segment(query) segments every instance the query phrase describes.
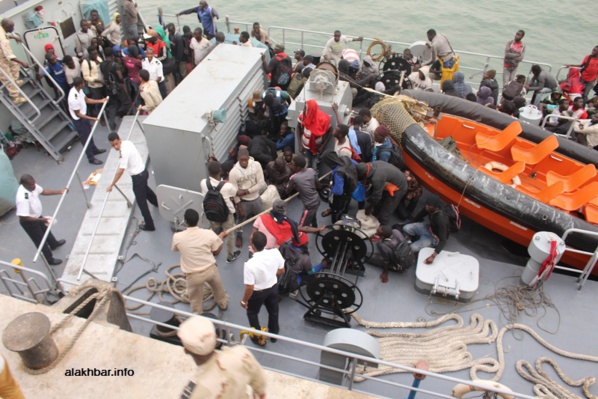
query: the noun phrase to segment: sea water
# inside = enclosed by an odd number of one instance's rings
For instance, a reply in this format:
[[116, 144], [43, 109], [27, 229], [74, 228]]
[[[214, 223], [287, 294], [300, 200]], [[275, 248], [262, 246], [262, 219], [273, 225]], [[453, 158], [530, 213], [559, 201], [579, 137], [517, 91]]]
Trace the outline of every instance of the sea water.
[[[525, 59], [552, 64], [554, 75], [562, 64], [580, 64], [585, 56], [598, 44], [594, 10], [591, 2], [576, 0], [500, 0], [496, 1], [480, 0], [418, 0], [414, 1], [394, 0], [364, 1], [344, 0], [305, 0], [301, 1], [273, 0], [250, 1], [244, 0], [233, 0], [219, 1], [208, 1], [220, 14], [219, 29], [225, 31], [224, 18], [227, 14], [232, 20], [250, 22], [259, 21], [264, 28], [275, 25], [333, 33], [337, 28], [345, 34], [411, 43], [420, 40], [426, 40], [426, 31], [431, 28], [447, 36], [455, 49], [500, 56], [504, 54], [506, 42], [513, 39], [516, 30], [523, 29], [526, 33], [524, 40], [526, 47]], [[157, 24], [157, 8], [161, 6], [166, 14], [173, 14], [197, 5], [199, 1], [191, 0], [172, 2], [161, 0], [138, 0], [140, 9], [148, 24]], [[181, 25], [188, 25], [193, 29], [199, 25], [196, 15], [181, 17]], [[272, 30], [271, 35], [276, 41], [282, 41], [281, 32]], [[500, 61], [494, 61], [490, 67], [503, 69]], [[320, 41], [320, 45], [325, 45], [326, 37], [310, 39]], [[398, 46], [392, 51], [402, 51], [402, 46]], [[171, 18], [166, 22], [177, 22]], [[291, 54], [294, 47], [286, 51]]]

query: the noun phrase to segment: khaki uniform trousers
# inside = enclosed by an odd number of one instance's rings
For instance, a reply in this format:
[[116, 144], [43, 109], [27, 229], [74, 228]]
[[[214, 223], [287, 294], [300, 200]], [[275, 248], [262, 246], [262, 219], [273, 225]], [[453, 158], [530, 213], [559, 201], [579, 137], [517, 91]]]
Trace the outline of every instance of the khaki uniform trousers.
[[[0, 67], [6, 74], [10, 75], [15, 82], [19, 79], [20, 65], [19, 63], [7, 59], [4, 55], [0, 54]], [[6, 76], [0, 71], [0, 82], [8, 85], [6, 86], [10, 96], [14, 99], [19, 97], [20, 93], [15, 85], [11, 84], [7, 84], [8, 80]]]
[[186, 274], [187, 291], [190, 301], [192, 312], [196, 314], [203, 314], [204, 285], [207, 283], [212, 290], [216, 304], [223, 310], [227, 308], [229, 299], [223, 286], [220, 274], [217, 266], [214, 264], [202, 271], [196, 272]]

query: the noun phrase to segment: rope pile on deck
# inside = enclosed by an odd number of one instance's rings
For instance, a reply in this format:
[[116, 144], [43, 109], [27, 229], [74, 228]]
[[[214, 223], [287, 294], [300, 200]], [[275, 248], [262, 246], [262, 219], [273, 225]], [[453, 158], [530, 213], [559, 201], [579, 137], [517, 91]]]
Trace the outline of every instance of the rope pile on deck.
[[[494, 374], [490, 381], [499, 381], [505, 370], [505, 357], [503, 345], [504, 335], [511, 330], [519, 330], [528, 333], [539, 343], [551, 351], [564, 357], [598, 363], [598, 356], [579, 354], [563, 350], [554, 346], [545, 340], [531, 328], [523, 324], [513, 323], [499, 329], [493, 320], [486, 320], [479, 314], [471, 315], [470, 324], [466, 326], [462, 316], [455, 314], [448, 314], [435, 320], [419, 322], [374, 322], [364, 320], [353, 312], [352, 317], [360, 324], [368, 328], [436, 328], [432, 330], [419, 333], [393, 332], [370, 330], [365, 332], [377, 338], [381, 348], [381, 356], [384, 361], [401, 364], [414, 364], [419, 360], [424, 360], [429, 363], [429, 371], [437, 373], [443, 373], [470, 369], [470, 378], [474, 380], [483, 379], [478, 376], [479, 372]], [[544, 357], [539, 359], [538, 373], [526, 360], [520, 360], [517, 364], [517, 370], [522, 377], [535, 384], [534, 391], [542, 393], [542, 398], [579, 398], [573, 394], [542, 372], [541, 363], [550, 363], [566, 383], [572, 386], [582, 387], [588, 399], [596, 399], [589, 392], [589, 388], [596, 380], [592, 377], [586, 377], [574, 382], [563, 374], [553, 360]], [[468, 350], [468, 345], [477, 344], [489, 344], [496, 342], [497, 359], [486, 357], [475, 359]], [[380, 365], [375, 370], [362, 366], [358, 369], [358, 373], [368, 376], [375, 376], [405, 372], [398, 369]], [[438, 327], [452, 319], [456, 324], [444, 327]], [[364, 377], [356, 377], [355, 382], [363, 381]]]

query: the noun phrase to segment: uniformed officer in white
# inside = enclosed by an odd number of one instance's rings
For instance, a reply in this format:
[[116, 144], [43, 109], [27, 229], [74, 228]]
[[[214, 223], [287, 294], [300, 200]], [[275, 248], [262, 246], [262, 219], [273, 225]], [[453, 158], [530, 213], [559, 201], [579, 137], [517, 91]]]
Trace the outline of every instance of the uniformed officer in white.
[[[48, 218], [42, 217], [42, 206], [38, 195], [60, 195], [68, 189], [56, 190], [47, 190], [36, 184], [35, 180], [31, 175], [25, 174], [20, 179], [20, 185], [17, 191], [16, 200], [17, 215], [21, 225], [37, 247], [40, 245], [49, 222]], [[50, 265], [56, 265], [61, 264], [62, 260], [54, 258], [52, 251], [66, 243], [65, 239], [56, 240], [51, 231], [42, 250], [44, 256]]]
[[[73, 79], [73, 86], [70, 91], [68, 97], [68, 104], [70, 114], [82, 145], [85, 145], [91, 131], [91, 125], [89, 121], [97, 121], [98, 118], [87, 116], [87, 104], [102, 104], [108, 100], [105, 98], [97, 100], [88, 98], [83, 91], [84, 81], [80, 76]], [[95, 144], [92, 138], [86, 150], [86, 155], [90, 164], [101, 165], [102, 161], [99, 160], [94, 156], [106, 152], [106, 149], [98, 149]]]
[[147, 203], [148, 201], [157, 208], [158, 204], [156, 195], [153, 191], [147, 184], [149, 176], [144, 164], [141, 156], [133, 143], [127, 140], [121, 140], [118, 134], [113, 132], [108, 135], [108, 139], [112, 147], [120, 152], [120, 159], [119, 168], [112, 183], [107, 187], [107, 191], [110, 192], [122, 176], [125, 170], [130, 174], [133, 182], [133, 189], [137, 203], [140, 209], [145, 222], [139, 226], [141, 230], [150, 231], [155, 231], [154, 223]]

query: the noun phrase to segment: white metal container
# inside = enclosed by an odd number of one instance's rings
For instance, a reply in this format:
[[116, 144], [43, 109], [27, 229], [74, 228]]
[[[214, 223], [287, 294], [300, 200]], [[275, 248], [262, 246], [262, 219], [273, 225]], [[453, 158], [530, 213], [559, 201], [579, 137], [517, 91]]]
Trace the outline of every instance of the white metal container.
[[540, 125], [542, 118], [542, 112], [538, 108], [533, 105], [527, 105], [527, 106], [520, 108], [519, 121], [523, 121], [536, 126]]
[[416, 270], [416, 276], [415, 287], [418, 292], [442, 296], [448, 296], [453, 297], [457, 300], [464, 302], [470, 301], [479, 286], [479, 263], [477, 259], [471, 256], [444, 250], [437, 256], [432, 264], [425, 264], [425, 260], [434, 252], [434, 248], [424, 248], [419, 252]]

